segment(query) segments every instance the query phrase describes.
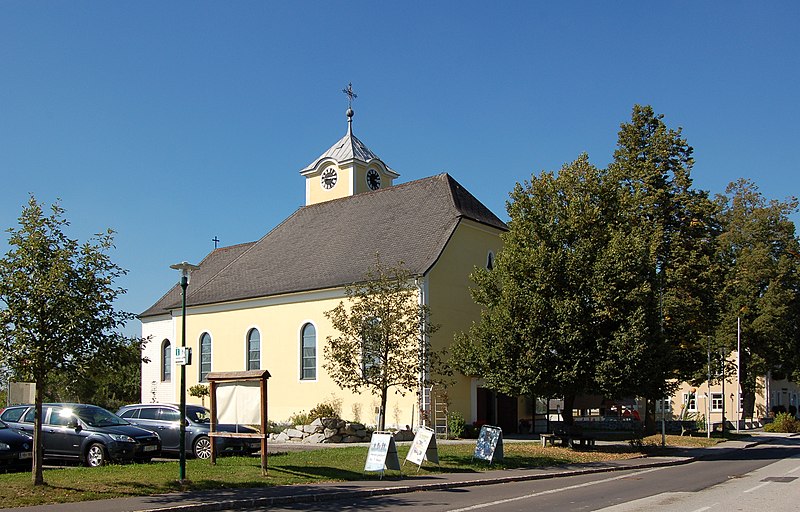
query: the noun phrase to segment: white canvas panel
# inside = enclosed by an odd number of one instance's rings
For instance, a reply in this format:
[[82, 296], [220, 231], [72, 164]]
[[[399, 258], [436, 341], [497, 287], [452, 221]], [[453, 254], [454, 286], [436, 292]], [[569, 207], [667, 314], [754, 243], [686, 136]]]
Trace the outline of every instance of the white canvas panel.
[[246, 382], [219, 383], [216, 387], [216, 410], [218, 423], [260, 425], [261, 420], [260, 409], [261, 400], [260, 393], [260, 383], [256, 381]]

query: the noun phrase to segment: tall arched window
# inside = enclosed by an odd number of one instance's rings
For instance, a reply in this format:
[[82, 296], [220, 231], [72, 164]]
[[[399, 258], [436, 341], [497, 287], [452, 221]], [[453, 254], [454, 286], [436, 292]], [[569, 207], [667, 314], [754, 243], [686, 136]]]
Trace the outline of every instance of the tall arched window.
[[302, 380], [312, 380], [316, 379], [316, 329], [312, 324], [308, 323], [302, 328], [301, 375]]
[[161, 367], [161, 382], [169, 382], [171, 379], [171, 345], [170, 340], [166, 339], [162, 342], [161, 353], [162, 364]]
[[247, 352], [248, 356], [247, 363], [247, 370], [260, 370], [260, 334], [258, 329], [253, 328], [248, 332], [247, 341]]
[[199, 382], [206, 382], [206, 376], [211, 370], [211, 336], [207, 333], [203, 333], [200, 339], [200, 354], [199, 361], [200, 359], [199, 371], [200, 369], [199, 378]]
[[495, 257], [493, 252], [489, 251], [487, 256], [487, 260], [486, 267], [489, 270], [493, 270], [495, 262]]

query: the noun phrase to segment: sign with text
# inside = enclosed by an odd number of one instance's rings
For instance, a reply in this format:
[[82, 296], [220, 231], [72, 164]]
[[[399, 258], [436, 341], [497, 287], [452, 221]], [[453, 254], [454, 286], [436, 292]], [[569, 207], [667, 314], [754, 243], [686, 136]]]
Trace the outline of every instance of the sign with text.
[[481, 429], [472, 459], [476, 458], [489, 461], [491, 463], [495, 460], [503, 460], [502, 429], [494, 426], [484, 425]]
[[176, 365], [191, 365], [191, 348], [187, 347], [175, 347], [174, 357]]
[[438, 455], [438, 450], [434, 431], [426, 426], [421, 426], [417, 432], [405, 460], [411, 461], [421, 467], [424, 460], [427, 460], [438, 465], [439, 464]]
[[378, 471], [382, 473], [387, 469], [400, 470], [400, 467], [397, 450], [393, 435], [388, 432], [375, 432], [372, 436], [364, 471]]

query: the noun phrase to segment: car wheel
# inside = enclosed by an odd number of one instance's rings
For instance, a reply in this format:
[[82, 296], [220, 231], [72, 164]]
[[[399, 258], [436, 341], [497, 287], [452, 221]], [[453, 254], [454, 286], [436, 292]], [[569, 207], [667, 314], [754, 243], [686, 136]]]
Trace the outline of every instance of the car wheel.
[[98, 443], [94, 443], [90, 445], [86, 453], [85, 460], [86, 465], [90, 467], [96, 467], [105, 465], [107, 461], [106, 451], [103, 445]]
[[210, 458], [211, 452], [211, 443], [209, 437], [205, 436], [200, 436], [194, 441], [193, 448], [193, 454], [196, 458], [201, 459], [206, 459]]

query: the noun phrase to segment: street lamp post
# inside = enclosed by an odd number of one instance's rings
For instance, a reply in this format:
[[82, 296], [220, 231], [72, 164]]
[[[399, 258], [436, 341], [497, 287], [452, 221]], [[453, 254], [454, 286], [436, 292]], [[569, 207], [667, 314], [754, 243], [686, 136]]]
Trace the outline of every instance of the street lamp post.
[[[179, 480], [182, 484], [186, 479], [186, 454], [185, 450], [186, 434], [186, 382], [185, 371], [186, 361], [180, 365], [180, 403], [179, 407], [180, 419], [179, 450], [180, 455], [179, 472]], [[189, 282], [191, 272], [200, 267], [184, 261], [170, 266], [170, 268], [181, 271], [180, 283], [182, 295], [181, 308], [182, 314], [181, 349], [185, 351], [186, 343], [186, 292]]]

